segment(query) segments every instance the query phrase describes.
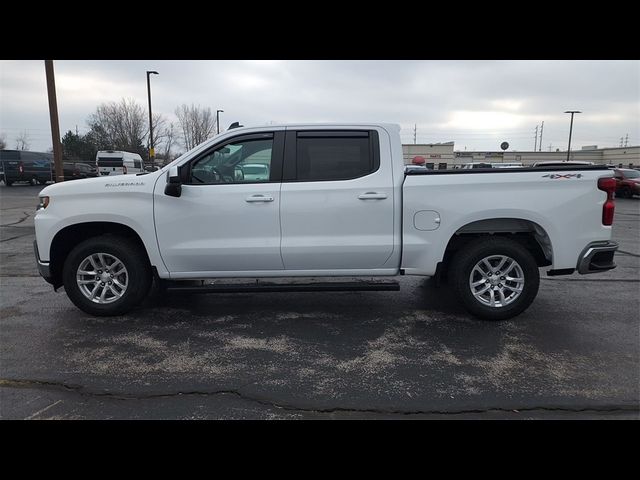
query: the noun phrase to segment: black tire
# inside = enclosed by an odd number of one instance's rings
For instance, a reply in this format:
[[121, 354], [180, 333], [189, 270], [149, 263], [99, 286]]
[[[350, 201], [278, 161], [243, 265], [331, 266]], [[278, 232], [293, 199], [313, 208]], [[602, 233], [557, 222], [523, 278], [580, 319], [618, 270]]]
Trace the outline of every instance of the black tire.
[[[468, 311], [475, 316], [483, 320], [504, 320], [517, 316], [530, 306], [537, 294], [539, 287], [539, 270], [535, 259], [530, 251], [514, 240], [502, 237], [481, 237], [466, 244], [454, 257], [450, 265], [449, 273], [453, 290]], [[492, 307], [484, 304], [474, 296], [469, 283], [472, 271], [476, 264], [486, 257], [492, 255], [502, 255], [510, 257], [520, 265], [524, 275], [524, 286], [519, 296], [509, 304], [499, 307]]]
[[[90, 238], [77, 245], [66, 258], [63, 269], [63, 284], [68, 297], [81, 310], [94, 316], [112, 316], [125, 314], [141, 302], [147, 294], [151, 286], [152, 280], [152, 272], [145, 252], [134, 242], [123, 237], [108, 234], [102, 236]], [[112, 255], [120, 259], [125, 266], [129, 275], [127, 288], [121, 298], [111, 303], [103, 304], [95, 303], [86, 297], [81, 291], [76, 282], [76, 273], [82, 261], [91, 254], [100, 252]]]
[[9, 187], [12, 186], [13, 182], [11, 181], [5, 181], [5, 185]]
[[632, 198], [633, 195], [631, 189], [628, 187], [626, 187], [622, 189], [622, 193], [621, 197], [626, 198]]

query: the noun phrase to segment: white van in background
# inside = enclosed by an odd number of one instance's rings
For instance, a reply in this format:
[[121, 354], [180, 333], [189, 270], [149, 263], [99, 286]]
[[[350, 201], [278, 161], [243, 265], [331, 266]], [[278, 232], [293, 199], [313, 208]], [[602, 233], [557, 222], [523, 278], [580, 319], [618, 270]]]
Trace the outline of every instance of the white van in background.
[[107, 151], [98, 151], [96, 157], [96, 166], [100, 176], [107, 176], [127, 174], [134, 174], [144, 172], [143, 160], [139, 154], [121, 151], [105, 150]]

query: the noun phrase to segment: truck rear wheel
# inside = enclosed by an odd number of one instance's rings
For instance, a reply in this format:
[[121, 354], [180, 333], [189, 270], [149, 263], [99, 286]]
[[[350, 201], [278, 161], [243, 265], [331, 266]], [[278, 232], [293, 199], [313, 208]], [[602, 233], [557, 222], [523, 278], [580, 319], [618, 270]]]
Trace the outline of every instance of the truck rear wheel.
[[152, 273], [145, 253], [133, 242], [125, 238], [113, 235], [104, 235], [85, 240], [74, 248], [67, 257], [63, 269], [63, 280], [65, 291], [72, 302], [84, 312], [98, 316], [111, 316], [124, 314], [141, 302], [148, 293], [152, 280]]
[[537, 294], [539, 286], [539, 273], [536, 261], [532, 254], [518, 242], [504, 237], [482, 237], [469, 243], [454, 257], [450, 267], [450, 274], [454, 291], [469, 312], [484, 320], [503, 320], [517, 316], [530, 306]]

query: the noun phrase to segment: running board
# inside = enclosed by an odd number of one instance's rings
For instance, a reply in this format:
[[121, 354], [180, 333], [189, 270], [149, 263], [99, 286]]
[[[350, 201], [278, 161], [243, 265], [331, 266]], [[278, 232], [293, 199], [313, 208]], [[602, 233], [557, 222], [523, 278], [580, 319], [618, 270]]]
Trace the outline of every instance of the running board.
[[264, 292], [303, 292], [336, 291], [400, 291], [400, 286], [398, 282], [319, 282], [317, 283], [284, 284], [272, 283], [238, 284], [207, 284], [199, 286], [179, 286], [175, 284], [167, 287], [168, 291], [172, 292], [195, 293], [241, 293]]

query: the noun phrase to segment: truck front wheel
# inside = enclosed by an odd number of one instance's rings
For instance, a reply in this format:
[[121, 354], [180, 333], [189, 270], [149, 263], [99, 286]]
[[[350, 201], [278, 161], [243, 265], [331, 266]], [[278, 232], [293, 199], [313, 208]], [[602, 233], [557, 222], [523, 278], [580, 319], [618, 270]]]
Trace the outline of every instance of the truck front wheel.
[[456, 254], [450, 266], [450, 273], [453, 289], [469, 312], [484, 320], [503, 320], [517, 316], [530, 306], [537, 294], [539, 286], [539, 273], [536, 261], [532, 254], [518, 242], [504, 237], [481, 237], [465, 245], [464, 249]]
[[113, 235], [105, 235], [87, 239], [75, 247], [66, 258], [63, 269], [63, 281], [65, 290], [69, 298], [78, 308], [91, 315], [104, 316], [122, 315], [140, 303], [148, 293], [152, 279], [152, 273], [144, 251], [131, 240]]

